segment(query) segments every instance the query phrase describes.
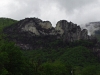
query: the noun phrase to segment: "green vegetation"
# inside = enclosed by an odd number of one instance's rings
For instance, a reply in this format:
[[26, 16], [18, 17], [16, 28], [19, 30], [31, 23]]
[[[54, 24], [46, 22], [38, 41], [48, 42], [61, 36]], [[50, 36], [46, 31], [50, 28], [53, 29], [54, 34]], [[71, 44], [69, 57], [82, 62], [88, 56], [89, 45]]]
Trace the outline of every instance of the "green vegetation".
[[3, 28], [12, 24], [18, 21], [8, 18], [0, 18], [0, 30], [1, 32]]
[[[61, 40], [56, 40], [50, 43], [47, 44], [49, 44], [48, 48], [44, 48], [31, 50], [22, 50], [18, 47], [12, 42], [7, 41], [3, 39], [3, 35], [2, 37], [0, 33], [1, 38], [0, 39], [0, 75], [100, 75], [100, 63], [98, 59], [93, 53], [90, 49], [86, 48], [88, 47], [92, 47], [93, 45], [93, 43], [88, 41], [81, 41], [83, 40], [72, 42], [74, 43], [69, 43], [68, 45], [62, 46], [60, 46], [64, 44], [63, 43]], [[11, 19], [7, 19], [3, 18], [4, 19], [0, 19], [0, 31], [2, 34], [2, 29], [7, 26], [10, 26], [8, 25], [18, 22], [16, 21]], [[57, 45], [61, 47], [56, 48], [52, 46], [58, 46]], [[40, 39], [39, 44], [41, 44], [42, 43]]]
[[68, 47], [57, 49], [58, 50], [52, 49], [44, 49], [32, 50], [26, 51], [28, 50], [22, 50], [16, 46], [15, 45], [14, 43], [10, 42], [9, 43], [6, 41], [2, 40], [1, 42], [0, 40], [0, 75], [72, 75], [73, 72], [73, 75], [99, 75], [100, 73], [100, 66], [99, 62], [97, 58], [91, 51], [86, 48], [82, 46], [78, 46], [73, 48], [66, 48]]
[[[10, 42], [9, 43], [5, 41], [0, 41], [0, 75], [28, 75], [33, 75], [31, 73], [33, 72], [30, 72], [31, 70], [30, 71], [31, 68], [31, 67], [29, 63], [24, 57], [20, 49], [16, 46], [15, 45], [14, 43]], [[30, 68], [29, 70], [26, 68]], [[28, 74], [27, 73], [28, 70], [29, 72]]]
[[4, 34], [2, 32], [4, 28], [13, 24], [17, 22], [18, 21], [8, 18], [0, 18], [0, 38], [1, 40], [3, 35], [4, 37]]

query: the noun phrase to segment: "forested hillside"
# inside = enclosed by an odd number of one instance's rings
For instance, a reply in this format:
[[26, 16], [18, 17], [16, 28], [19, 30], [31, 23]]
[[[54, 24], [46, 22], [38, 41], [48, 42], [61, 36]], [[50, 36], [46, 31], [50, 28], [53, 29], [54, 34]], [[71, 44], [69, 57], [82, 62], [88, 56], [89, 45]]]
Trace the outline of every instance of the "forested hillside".
[[0, 40], [2, 35], [3, 37], [3, 32], [2, 32], [4, 28], [11, 25], [12, 24], [16, 23], [17, 21], [18, 20], [14, 20], [9, 18], [0, 18]]
[[16, 20], [15, 20], [8, 18], [0, 18], [0, 31], [5, 27], [10, 25], [18, 21]]
[[[94, 42], [86, 40], [81, 40], [72, 42], [65, 44], [64, 44], [62, 40], [56, 40], [52, 42], [46, 42], [46, 45], [49, 47], [44, 47], [36, 48], [29, 50], [23, 50], [19, 47], [13, 42], [11, 42], [6, 38], [5, 37], [6, 35], [1, 31], [7, 26], [9, 26], [17, 22], [18, 21], [6, 18], [1, 18], [0, 21], [0, 35], [3, 34], [3, 36], [1, 36], [0, 43], [0, 75], [100, 75], [100, 60], [97, 56], [96, 53], [93, 53], [92, 48], [94, 44]], [[37, 42], [38, 45], [43, 44], [43, 42]], [[40, 39], [39, 41], [41, 41]]]

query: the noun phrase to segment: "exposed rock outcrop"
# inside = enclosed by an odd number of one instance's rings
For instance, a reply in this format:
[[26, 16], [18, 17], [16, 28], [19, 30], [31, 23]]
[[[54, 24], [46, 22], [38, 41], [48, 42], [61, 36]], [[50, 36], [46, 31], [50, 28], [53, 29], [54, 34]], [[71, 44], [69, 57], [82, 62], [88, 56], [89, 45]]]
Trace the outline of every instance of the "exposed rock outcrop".
[[33, 23], [29, 23], [27, 24], [23, 27], [22, 28], [23, 31], [28, 31], [34, 33], [36, 35], [40, 35], [40, 34], [36, 28], [35, 25], [34, 21]]
[[81, 30], [80, 26], [76, 26], [78, 25], [71, 23], [73, 22], [67, 22], [66, 20], [62, 20], [58, 22], [55, 29], [56, 30], [58, 34], [62, 35], [64, 40], [67, 41], [65, 40], [69, 41], [74, 42], [72, 41], [83, 39], [85, 40], [90, 39], [88, 35], [88, 31], [85, 29]]
[[42, 28], [47, 29], [51, 29], [52, 28], [52, 24], [48, 21], [43, 21], [45, 22], [40, 22], [39, 24]]
[[88, 40], [93, 39], [88, 35], [88, 31], [85, 29], [82, 30], [79, 25], [78, 27], [77, 24], [75, 24], [71, 22], [67, 22], [66, 20], [62, 20], [58, 21], [55, 28], [53, 27], [52, 26], [51, 22], [47, 21], [43, 21], [37, 18], [27, 18], [25, 19], [24, 19], [15, 24], [5, 28], [4, 30], [4, 34], [5, 33], [9, 35], [7, 37], [11, 40], [15, 41], [17, 45], [19, 45], [21, 48], [26, 49], [33, 49], [34, 47], [38, 47], [38, 48], [42, 47], [41, 45], [37, 45], [37, 43], [43, 43], [44, 46], [45, 42], [47, 45], [47, 41], [51, 42], [55, 40], [60, 39], [64, 41], [62, 42], [72, 42], [78, 40]]

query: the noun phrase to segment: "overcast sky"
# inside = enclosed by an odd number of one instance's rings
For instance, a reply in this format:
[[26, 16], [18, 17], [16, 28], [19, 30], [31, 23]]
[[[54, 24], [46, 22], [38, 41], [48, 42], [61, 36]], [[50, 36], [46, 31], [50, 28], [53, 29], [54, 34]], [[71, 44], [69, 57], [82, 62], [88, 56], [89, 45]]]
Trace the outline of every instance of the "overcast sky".
[[51, 24], [52, 22], [53, 26], [55, 26], [57, 21], [64, 19], [68, 21], [71, 21], [78, 24], [82, 24], [94, 21], [100, 21], [100, 0], [0, 0], [0, 17], [6, 17], [18, 20], [23, 19], [26, 17], [37, 17], [43, 20], [47, 20], [51, 21]]

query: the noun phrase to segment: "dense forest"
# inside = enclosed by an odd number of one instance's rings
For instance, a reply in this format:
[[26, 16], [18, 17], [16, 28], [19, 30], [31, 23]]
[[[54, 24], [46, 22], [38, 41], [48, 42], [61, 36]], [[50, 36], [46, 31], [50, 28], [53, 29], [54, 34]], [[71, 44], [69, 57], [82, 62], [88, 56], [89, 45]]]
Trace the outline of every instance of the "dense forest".
[[[47, 43], [51, 46], [50, 47], [38, 49], [30, 50], [23, 50], [16, 46], [14, 42], [11, 42], [4, 38], [6, 35], [2, 32], [3, 28], [7, 27], [8, 26], [17, 22], [17, 21], [12, 19], [6, 18], [0, 18], [0, 75], [100, 75], [100, 61], [96, 54], [92, 52], [91, 47], [93, 46], [93, 43], [89, 41], [83, 40], [76, 41], [72, 43], [69, 43], [69, 45], [65, 45], [64, 47], [56, 48], [52, 47], [59, 44], [60, 45], [64, 44], [61, 42], [63, 41], [57, 40], [53, 41], [55, 42], [49, 43], [49, 42]], [[87, 48], [87, 46], [90, 47], [90, 48]]]

